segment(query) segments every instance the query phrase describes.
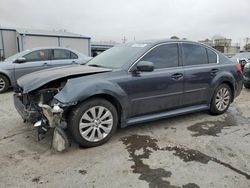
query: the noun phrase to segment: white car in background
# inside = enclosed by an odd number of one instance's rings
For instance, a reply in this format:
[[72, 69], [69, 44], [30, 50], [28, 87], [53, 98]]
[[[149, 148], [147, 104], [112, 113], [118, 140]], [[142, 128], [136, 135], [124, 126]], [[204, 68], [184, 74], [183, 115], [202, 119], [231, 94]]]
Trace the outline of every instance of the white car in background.
[[78, 64], [84, 64], [92, 58], [74, 50], [68, 48], [58, 47], [43, 47], [41, 48], [35, 48], [23, 51], [8, 58], [4, 61], [0, 63], [0, 93], [3, 93], [7, 91], [9, 87], [14, 86], [16, 83], [17, 79], [24, 75], [37, 71], [54, 67]]

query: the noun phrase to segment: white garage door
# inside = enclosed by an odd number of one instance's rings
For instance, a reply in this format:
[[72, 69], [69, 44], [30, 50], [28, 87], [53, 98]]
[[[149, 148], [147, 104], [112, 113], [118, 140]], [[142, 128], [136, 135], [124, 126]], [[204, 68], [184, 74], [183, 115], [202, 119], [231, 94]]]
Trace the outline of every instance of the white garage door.
[[88, 39], [74, 38], [66, 38], [60, 37], [60, 46], [65, 47], [71, 48], [84, 54], [88, 56], [90, 55], [89, 48], [89, 41]]
[[58, 37], [37, 36], [27, 36], [27, 35], [23, 37], [23, 45], [24, 49], [22, 50], [24, 50], [36, 47], [41, 47], [54, 46], [58, 46]]
[[6, 58], [17, 53], [17, 45], [16, 32], [14, 31], [9, 31], [5, 30], [7, 31], [2, 31], [3, 38], [3, 42], [4, 46], [3, 45], [4, 50], [4, 54], [5, 58]]

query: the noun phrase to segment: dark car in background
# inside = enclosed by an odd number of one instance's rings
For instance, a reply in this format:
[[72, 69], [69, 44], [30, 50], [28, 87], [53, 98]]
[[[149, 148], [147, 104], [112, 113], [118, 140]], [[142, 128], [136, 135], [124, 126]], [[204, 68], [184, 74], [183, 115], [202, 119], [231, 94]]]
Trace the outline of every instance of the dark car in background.
[[250, 89], [250, 62], [248, 63], [246, 63], [244, 67], [243, 74], [244, 80], [244, 84], [245, 88], [246, 88]]
[[75, 64], [83, 64], [90, 60], [91, 58], [84, 55], [74, 50], [68, 48], [58, 47], [42, 47], [40, 48], [35, 48], [23, 51], [8, 58], [4, 61], [0, 63], [0, 93], [4, 93], [10, 87], [15, 85], [17, 79], [26, 74], [44, 69]]
[[91, 147], [101, 145], [110, 139], [118, 127], [123, 127], [130, 125], [203, 110], [209, 110], [214, 114], [223, 114], [241, 91], [243, 83], [242, 70], [240, 64], [235, 64], [222, 54], [209, 46], [194, 42], [178, 40], [162, 40], [160, 41], [150, 41], [125, 44], [111, 48], [94, 58], [85, 65], [76, 67], [64, 67], [33, 73], [20, 78], [17, 82], [18, 86], [15, 89], [14, 100], [16, 108], [24, 120], [32, 122], [37, 126], [48, 128], [61, 127], [66, 124], [76, 142], [83, 147]]
[[241, 64], [243, 70], [245, 65], [245, 64], [249, 62], [250, 62], [250, 52], [242, 52], [238, 53], [232, 57], [231, 58], [232, 61], [236, 62]]
[[243, 71], [244, 84], [245, 88], [250, 88], [250, 66], [249, 68], [250, 62], [250, 52], [241, 52], [237, 54], [231, 58], [231, 60], [237, 63], [240, 63]]

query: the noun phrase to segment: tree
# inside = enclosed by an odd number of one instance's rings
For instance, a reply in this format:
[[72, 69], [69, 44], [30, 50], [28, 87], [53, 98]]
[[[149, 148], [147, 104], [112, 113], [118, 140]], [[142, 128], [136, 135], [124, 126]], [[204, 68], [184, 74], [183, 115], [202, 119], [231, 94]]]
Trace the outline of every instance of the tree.
[[246, 51], [250, 51], [250, 43], [249, 43], [245, 45], [244, 48]]
[[173, 36], [169, 39], [179, 39], [177, 36]]

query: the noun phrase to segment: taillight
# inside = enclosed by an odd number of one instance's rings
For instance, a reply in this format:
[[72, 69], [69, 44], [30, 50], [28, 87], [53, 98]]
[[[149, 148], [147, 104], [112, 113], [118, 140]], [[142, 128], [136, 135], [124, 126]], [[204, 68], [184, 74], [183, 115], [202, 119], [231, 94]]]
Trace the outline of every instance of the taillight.
[[242, 73], [242, 69], [241, 64], [237, 63], [236, 66], [237, 71], [241, 73]]

